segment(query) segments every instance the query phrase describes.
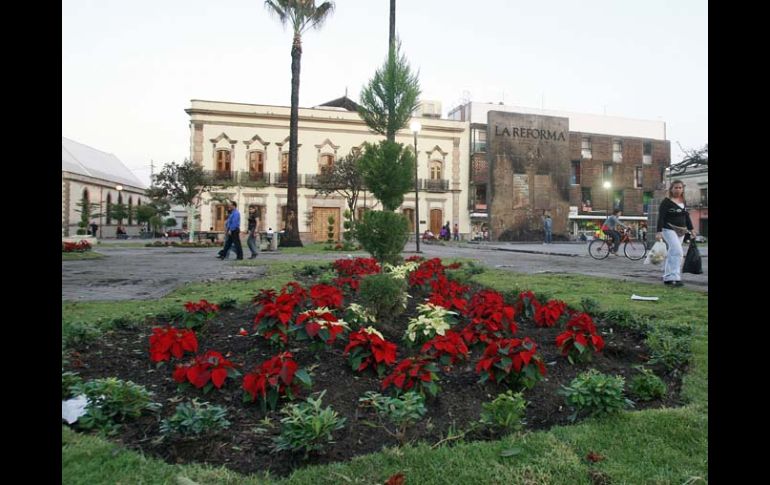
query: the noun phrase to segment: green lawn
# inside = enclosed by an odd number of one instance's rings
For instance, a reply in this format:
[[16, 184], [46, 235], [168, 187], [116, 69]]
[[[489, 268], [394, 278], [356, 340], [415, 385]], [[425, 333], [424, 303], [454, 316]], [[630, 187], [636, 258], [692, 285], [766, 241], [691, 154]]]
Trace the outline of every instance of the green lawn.
[[62, 253], [62, 261], [85, 260], [97, 259], [101, 259], [105, 257], [105, 255], [96, 252], [90, 251], [84, 252], [76, 252]]
[[[708, 294], [684, 289], [663, 288], [659, 285], [628, 282], [576, 275], [526, 275], [497, 270], [489, 270], [473, 278], [478, 282], [505, 291], [527, 288], [578, 305], [584, 296], [600, 300], [602, 310], [623, 309], [669, 324], [690, 325], [694, 328], [693, 358], [682, 388], [687, 405], [680, 408], [625, 412], [616, 417], [584, 421], [574, 426], [558, 427], [546, 431], [515, 434], [494, 442], [459, 443], [433, 449], [431, 444], [421, 443], [399, 448], [390, 448], [343, 463], [305, 468], [281, 481], [254, 475], [246, 477], [222, 468], [173, 465], [126, 450], [101, 438], [73, 433], [64, 426], [62, 431], [63, 483], [189, 483], [188, 479], [199, 483], [248, 484], [274, 483], [297, 484], [383, 483], [390, 475], [403, 472], [409, 484], [477, 483], [590, 484], [603, 477], [609, 483], [697, 484], [708, 481]], [[267, 277], [248, 283], [239, 282], [189, 285], [156, 302], [63, 303], [63, 319], [99, 322], [122, 315], [141, 315], [179, 304], [187, 299], [233, 297], [244, 302], [261, 287], [277, 287], [290, 279], [292, 269], [311, 262], [270, 264]], [[661, 296], [658, 302], [630, 301], [632, 293]], [[588, 452], [596, 452], [605, 458], [595, 464], [585, 459]]]

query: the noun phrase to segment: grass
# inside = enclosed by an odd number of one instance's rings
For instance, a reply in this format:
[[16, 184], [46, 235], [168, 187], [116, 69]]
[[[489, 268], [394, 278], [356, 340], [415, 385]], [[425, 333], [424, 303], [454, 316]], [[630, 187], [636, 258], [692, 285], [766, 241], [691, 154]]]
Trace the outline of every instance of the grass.
[[62, 253], [62, 257], [61, 260], [63, 261], [86, 260], [101, 259], [105, 257], [105, 255], [96, 252], [90, 251], [85, 252], [76, 252]]
[[[680, 408], [624, 412], [615, 417], [587, 420], [573, 426], [556, 427], [547, 431], [515, 434], [494, 442], [458, 443], [436, 449], [427, 444], [416, 444], [400, 448], [390, 448], [343, 463], [304, 468], [281, 481], [255, 475], [245, 477], [225, 469], [193, 465], [171, 465], [124, 449], [95, 436], [79, 435], [63, 427], [63, 483], [184, 483], [184, 478], [201, 483], [361, 484], [382, 483], [394, 473], [404, 473], [408, 483], [432, 484], [451, 483], [547, 483], [592, 484], [591, 473], [612, 483], [708, 483], [708, 296], [701, 292], [577, 275], [529, 275], [489, 269], [473, 279], [503, 292], [530, 289], [579, 307], [582, 297], [591, 297], [600, 301], [602, 310], [624, 309], [659, 322], [693, 325], [693, 358], [683, 384], [683, 396], [687, 404]], [[178, 305], [181, 299], [202, 296], [248, 298], [259, 287], [278, 287], [290, 278], [293, 267], [311, 263], [305, 260], [300, 264], [270, 263], [267, 277], [241, 287], [234, 283], [190, 285], [162, 300], [164, 305]], [[119, 302], [101, 306], [86, 303], [64, 304], [64, 318], [96, 318], [105, 313], [117, 316], [142, 302]], [[632, 293], [661, 297], [657, 302], [630, 301]], [[597, 463], [590, 463], [585, 457], [591, 451], [604, 457]]]

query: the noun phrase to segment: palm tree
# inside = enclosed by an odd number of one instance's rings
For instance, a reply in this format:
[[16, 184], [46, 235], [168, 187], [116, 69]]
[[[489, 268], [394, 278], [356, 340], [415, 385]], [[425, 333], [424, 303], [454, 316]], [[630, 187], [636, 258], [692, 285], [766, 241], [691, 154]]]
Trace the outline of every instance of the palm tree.
[[334, 2], [326, 1], [316, 6], [315, 0], [265, 0], [265, 7], [277, 17], [284, 26], [291, 25], [294, 32], [291, 53], [292, 61], [291, 65], [292, 77], [289, 146], [288, 178], [286, 223], [284, 235], [281, 241], [281, 246], [302, 246], [296, 221], [296, 214], [298, 214], [297, 192], [298, 180], [297, 168], [298, 138], [298, 107], [300, 76], [300, 66], [302, 51], [301, 35], [309, 28], [319, 28], [330, 15], [334, 8]]

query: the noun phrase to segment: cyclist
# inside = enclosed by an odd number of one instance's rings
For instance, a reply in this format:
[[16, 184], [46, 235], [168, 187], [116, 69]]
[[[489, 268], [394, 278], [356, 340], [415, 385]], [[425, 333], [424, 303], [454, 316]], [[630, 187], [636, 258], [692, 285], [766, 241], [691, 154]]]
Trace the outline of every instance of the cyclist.
[[621, 236], [617, 229], [617, 225], [625, 229], [628, 227], [620, 222], [619, 218], [622, 214], [622, 210], [618, 209], [614, 209], [612, 214], [606, 219], [602, 225], [602, 231], [613, 240], [613, 248], [609, 249], [611, 253], [616, 254], [621, 240]]

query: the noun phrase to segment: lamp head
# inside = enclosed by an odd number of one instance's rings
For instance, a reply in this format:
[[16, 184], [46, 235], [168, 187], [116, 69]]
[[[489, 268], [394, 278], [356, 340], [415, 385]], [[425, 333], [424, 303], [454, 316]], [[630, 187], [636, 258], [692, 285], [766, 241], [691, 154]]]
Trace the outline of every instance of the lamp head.
[[604, 181], [603, 186], [606, 189], [610, 189], [611, 187], [611, 182], [607, 181]]
[[415, 120], [410, 123], [410, 130], [414, 133], [416, 134], [420, 132], [421, 128], [421, 126], [420, 122]]

